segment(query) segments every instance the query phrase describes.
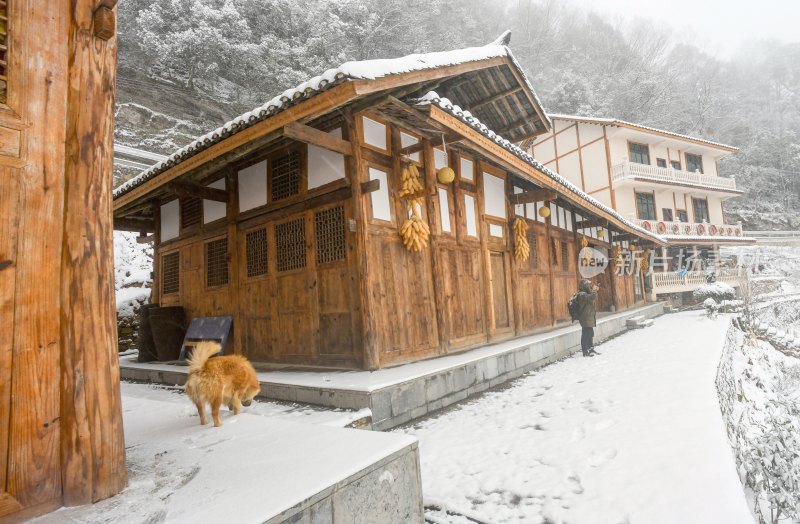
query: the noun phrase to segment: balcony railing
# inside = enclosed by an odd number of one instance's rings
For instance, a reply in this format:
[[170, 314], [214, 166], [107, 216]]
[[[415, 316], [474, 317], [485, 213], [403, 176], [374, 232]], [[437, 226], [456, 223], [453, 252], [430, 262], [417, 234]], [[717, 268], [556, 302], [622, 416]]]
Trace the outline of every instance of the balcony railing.
[[644, 220], [635, 219], [634, 222], [644, 229], [662, 235], [684, 236], [731, 237], [743, 237], [744, 234], [741, 223], [735, 224], [701, 223], [678, 222], [670, 221]]
[[[653, 291], [656, 295], [660, 294], [685, 292], [692, 291], [707, 282], [705, 272], [701, 271], [690, 271], [682, 275], [677, 272], [659, 272], [655, 270], [652, 272], [653, 282]], [[721, 269], [717, 271], [717, 282], [723, 282], [735, 287], [741, 286], [743, 279], [746, 278], [746, 268], [735, 268], [731, 269]]]
[[736, 179], [704, 174], [697, 172], [691, 172], [636, 163], [628, 161], [624, 161], [612, 166], [612, 180], [616, 183], [627, 180], [646, 180], [668, 184], [681, 184], [718, 190], [736, 191]]

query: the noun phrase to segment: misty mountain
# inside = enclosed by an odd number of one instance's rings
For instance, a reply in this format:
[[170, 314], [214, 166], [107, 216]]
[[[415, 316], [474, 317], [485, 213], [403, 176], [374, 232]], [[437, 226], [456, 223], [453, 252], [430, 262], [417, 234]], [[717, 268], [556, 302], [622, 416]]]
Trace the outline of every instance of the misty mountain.
[[[798, 174], [800, 167], [800, 45], [765, 42], [752, 45], [727, 61], [712, 57], [693, 46], [679, 42], [668, 30], [642, 20], [623, 25], [554, 1], [510, 0], [502, 2], [425, 0], [163, 0], [127, 0], [119, 5], [119, 51], [116, 140], [124, 144], [168, 154], [214, 127], [321, 72], [346, 61], [385, 57], [487, 44], [509, 27], [512, 31], [511, 47], [548, 111], [589, 116], [614, 117], [739, 146], [740, 152], [720, 163], [723, 176], [734, 176], [746, 195], [726, 202], [728, 220], [743, 220], [747, 228], [793, 229], [800, 225]], [[134, 173], [118, 173], [118, 183]]]

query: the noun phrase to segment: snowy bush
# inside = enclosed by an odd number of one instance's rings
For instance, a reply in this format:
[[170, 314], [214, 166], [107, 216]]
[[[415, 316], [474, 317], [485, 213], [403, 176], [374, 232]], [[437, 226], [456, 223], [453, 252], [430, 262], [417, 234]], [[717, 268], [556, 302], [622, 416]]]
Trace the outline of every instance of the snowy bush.
[[800, 384], [800, 362], [777, 351], [768, 343], [751, 339], [746, 342], [744, 333], [731, 327], [728, 333], [716, 383], [720, 399], [720, 405], [736, 460], [738, 473], [745, 487], [747, 497], [760, 524], [800, 521], [800, 406], [796, 392]]
[[707, 312], [710, 317], [715, 317], [719, 309], [719, 305], [713, 298], [709, 297], [704, 300], [703, 305]]
[[736, 295], [735, 289], [728, 284], [721, 282], [715, 282], [713, 283], [708, 283], [700, 286], [693, 291], [694, 298], [699, 302], [704, 302], [707, 298], [712, 298], [717, 304], [725, 300], [731, 300], [735, 299]]

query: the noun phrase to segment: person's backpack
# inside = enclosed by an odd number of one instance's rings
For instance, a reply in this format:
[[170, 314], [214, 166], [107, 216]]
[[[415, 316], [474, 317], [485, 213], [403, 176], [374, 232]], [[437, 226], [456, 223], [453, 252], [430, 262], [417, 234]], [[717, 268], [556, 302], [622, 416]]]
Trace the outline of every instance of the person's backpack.
[[568, 309], [571, 316], [572, 321], [579, 320], [580, 308], [578, 298], [580, 292], [575, 292], [568, 301]]

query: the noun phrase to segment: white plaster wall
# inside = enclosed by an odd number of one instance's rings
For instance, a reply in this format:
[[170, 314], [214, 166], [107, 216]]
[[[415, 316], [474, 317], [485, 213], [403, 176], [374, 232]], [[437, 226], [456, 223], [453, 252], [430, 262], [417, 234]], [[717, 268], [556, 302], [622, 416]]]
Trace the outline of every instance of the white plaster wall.
[[556, 132], [560, 131], [573, 124], [573, 122], [565, 120], [559, 120], [557, 119], [553, 121], [553, 128]]
[[540, 144], [537, 144], [534, 148], [533, 156], [541, 163], [545, 164], [551, 161], [555, 158], [554, 141], [555, 139], [551, 138], [545, 141]]
[[[345, 177], [345, 162], [344, 155], [322, 148], [312, 145], [308, 145], [308, 189], [312, 189]], [[330, 133], [341, 138], [341, 129], [337, 128]]]
[[242, 212], [267, 204], [267, 161], [265, 160], [241, 170], [238, 173], [239, 207], [239, 211]]
[[618, 138], [617, 137], [609, 139], [609, 148], [612, 165], [616, 164], [629, 157], [627, 141], [623, 138]]
[[620, 188], [615, 191], [615, 198], [617, 206], [617, 212], [625, 218], [636, 218], [636, 208], [633, 189], [629, 187], [623, 187], [625, 188]]
[[604, 189], [590, 195], [597, 200], [610, 207], [612, 207], [611, 196], [611, 191], [608, 189]]
[[[212, 201], [203, 199], [203, 216], [204, 224], [206, 224], [226, 217], [227, 211], [227, 206], [225, 202]], [[220, 179], [206, 186], [211, 188], [225, 190], [225, 179]]]
[[505, 180], [490, 174], [484, 172], [483, 176], [484, 192], [484, 212], [488, 215], [500, 218], [506, 218], [506, 208], [505, 185]]
[[578, 144], [577, 137], [576, 126], [567, 128], [562, 132], [556, 136], [557, 140], [558, 155], [562, 155], [576, 149]]
[[609, 185], [609, 181], [607, 163], [604, 141], [601, 140], [593, 143], [581, 149], [584, 178], [587, 191], [594, 191]]
[[161, 242], [178, 237], [180, 224], [179, 215], [179, 201], [176, 199], [161, 206], [160, 213], [160, 240]]
[[603, 126], [594, 124], [578, 123], [579, 128], [580, 140], [581, 144], [584, 145], [592, 141], [603, 137]]
[[583, 188], [582, 184], [580, 170], [580, 163], [578, 153], [577, 151], [558, 159], [558, 172], [578, 187]]

